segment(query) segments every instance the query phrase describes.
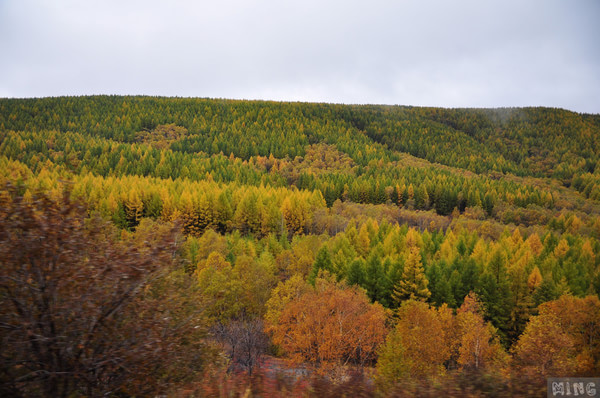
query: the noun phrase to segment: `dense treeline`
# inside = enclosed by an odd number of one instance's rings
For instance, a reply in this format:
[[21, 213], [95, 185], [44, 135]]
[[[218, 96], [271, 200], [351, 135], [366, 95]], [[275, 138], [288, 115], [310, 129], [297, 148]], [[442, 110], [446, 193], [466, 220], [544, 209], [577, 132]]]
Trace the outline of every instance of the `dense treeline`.
[[[221, 369], [261, 376], [268, 394], [270, 373], [259, 373], [264, 353], [285, 359], [292, 372], [308, 372], [325, 377], [307, 391], [298, 384], [279, 387], [302, 394], [334, 395], [335, 388], [359, 388], [367, 396], [377, 393], [407, 395], [438, 385], [438, 394], [454, 394], [451, 380], [478, 379], [465, 390], [501, 389], [506, 396], [531, 393], [548, 376], [597, 374], [600, 369], [600, 290], [599, 117], [543, 108], [482, 110], [260, 102], [173, 98], [103, 96], [0, 100], [1, 262], [10, 265], [0, 277], [3, 305], [2, 345], [31, 332], [47, 343], [46, 351], [57, 353], [32, 360], [26, 348], [3, 351], [0, 381], [6, 394], [92, 394], [109, 390], [131, 395], [188, 389], [207, 394], [220, 383]], [[86, 351], [75, 344], [65, 345], [60, 334], [45, 327], [48, 318], [15, 326], [28, 305], [45, 305], [44, 286], [59, 286], [70, 298], [79, 288], [80, 272], [89, 271], [87, 284], [97, 281], [99, 292], [110, 293], [96, 269], [115, 272], [105, 260], [116, 249], [136, 271], [136, 261], [153, 265], [150, 272], [117, 283], [137, 285], [105, 297], [98, 293], [98, 310], [68, 301], [48, 302], [60, 322], [76, 313], [84, 328], [70, 331], [74, 336], [95, 328], [94, 318], [112, 299], [123, 297], [124, 306], [117, 305], [106, 321], [115, 333], [114, 348], [127, 342], [140, 357], [121, 356], [109, 366], [90, 351], [90, 362], [80, 361]], [[346, 378], [351, 369], [370, 369], [369, 382]], [[59, 274], [44, 266], [67, 252]], [[91, 351], [104, 337], [91, 332], [87, 337]], [[149, 352], [143, 341], [150, 338], [165, 350]], [[152, 366], [158, 355], [169, 360], [172, 366]], [[160, 334], [169, 329], [186, 332], [164, 339]], [[98, 239], [98, 253], [81, 249]], [[103, 374], [130, 374], [134, 368], [138, 376], [114, 378]], [[138, 314], [148, 330], [133, 327]], [[155, 378], [155, 385], [139, 384], [143, 377]], [[77, 233], [71, 237], [58, 227], [63, 224]], [[23, 292], [42, 293], [31, 301]], [[196, 341], [185, 339], [192, 329]], [[152, 307], [169, 316], [158, 317]], [[152, 259], [153, 246], [161, 255]]]
[[[495, 171], [527, 175], [541, 175], [568, 178], [581, 171], [593, 173], [597, 169], [599, 145], [597, 138], [600, 122], [598, 115], [584, 115], [557, 109], [530, 108], [486, 110], [371, 106], [260, 102], [177, 98], [97, 96], [93, 97], [68, 97], [33, 99], [3, 99], [0, 104], [0, 129], [18, 131], [56, 130], [62, 132], [72, 131], [124, 142], [135, 142], [137, 132], [172, 123], [186, 128], [189, 133], [172, 146], [177, 151], [233, 154], [244, 159], [254, 155], [294, 158], [303, 155], [307, 145], [319, 142], [335, 143], [362, 165], [366, 164], [373, 152], [383, 152], [382, 148], [370, 141], [370, 137], [395, 149], [437, 162], [478, 172]], [[351, 154], [348, 146], [354, 146]]]
[[40, 132], [28, 133], [5, 132], [0, 150], [5, 156], [25, 163], [34, 171], [53, 165], [59, 165], [78, 174], [91, 173], [102, 176], [140, 175], [174, 179], [187, 178], [194, 180], [209, 178], [218, 182], [237, 182], [249, 185], [283, 186], [289, 183], [301, 189], [320, 190], [330, 207], [336, 199], [365, 203], [385, 203], [389, 201], [400, 206], [408, 205], [413, 208], [425, 210], [434, 208], [439, 214], [448, 215], [456, 207], [461, 213], [468, 207], [478, 206], [484, 208], [488, 215], [492, 215], [495, 203], [499, 201], [522, 208], [532, 205], [549, 208], [555, 207], [553, 193], [544, 192], [537, 187], [470, 175], [464, 175], [430, 167], [411, 166], [401, 162], [385, 163], [381, 160], [369, 162], [365, 167], [357, 166], [349, 156], [328, 145], [312, 145], [306, 148], [306, 157], [293, 159], [255, 156], [246, 161], [231, 156], [217, 155], [188, 154], [143, 144], [125, 144], [103, 139], [87, 139], [84, 135], [76, 133]]
[[[598, 163], [598, 115], [579, 115], [571, 112], [555, 109], [533, 108], [483, 110], [463, 109], [418, 108], [413, 112], [390, 108], [391, 117], [386, 113], [374, 121], [367, 123], [369, 136], [396, 149], [442, 163], [468, 169], [479, 173], [489, 171], [509, 172], [521, 175], [551, 176], [567, 180], [582, 170], [593, 173]], [[469, 149], [464, 153], [455, 149], [463, 147]]]

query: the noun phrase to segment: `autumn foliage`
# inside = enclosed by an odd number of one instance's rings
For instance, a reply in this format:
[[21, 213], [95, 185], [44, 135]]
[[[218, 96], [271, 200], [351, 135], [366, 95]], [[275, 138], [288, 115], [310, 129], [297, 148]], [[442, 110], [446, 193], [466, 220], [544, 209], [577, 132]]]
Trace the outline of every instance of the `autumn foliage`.
[[600, 302], [597, 296], [589, 296], [585, 298], [577, 298], [569, 295], [565, 295], [554, 301], [541, 304], [539, 315], [531, 319], [520, 339], [514, 347], [514, 366], [519, 372], [523, 372], [534, 378], [555, 377], [574, 375], [596, 375], [600, 370]]
[[386, 313], [380, 304], [371, 304], [363, 291], [359, 289], [338, 284], [325, 278], [318, 278], [315, 287], [302, 295], [289, 301], [283, 308], [276, 323], [270, 326], [273, 342], [282, 348], [296, 364], [307, 362], [316, 367], [319, 372], [325, 373], [339, 371], [341, 367], [351, 365], [366, 366], [375, 363], [377, 350], [386, 336]]
[[540, 396], [545, 378], [552, 375], [596, 375], [600, 373], [599, 313], [600, 261], [600, 117], [547, 108], [463, 109], [119, 96], [0, 99], [0, 396], [151, 396], [155, 395], [262, 396]]

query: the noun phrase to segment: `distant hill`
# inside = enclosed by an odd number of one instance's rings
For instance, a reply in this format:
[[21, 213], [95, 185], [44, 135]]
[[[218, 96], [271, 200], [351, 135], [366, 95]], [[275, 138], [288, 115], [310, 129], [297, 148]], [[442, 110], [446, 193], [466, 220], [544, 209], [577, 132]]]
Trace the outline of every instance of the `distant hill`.
[[[80, 171], [81, 167], [102, 175], [112, 173], [121, 152], [127, 152], [125, 145], [106, 151], [102, 147], [108, 143], [128, 145], [145, 144], [168, 151], [167, 162], [174, 163], [157, 174], [158, 154], [145, 157], [145, 164], [129, 164], [126, 170], [118, 170], [116, 174], [137, 174], [176, 178], [180, 176], [181, 168], [202, 153], [203, 160], [221, 154], [246, 161], [254, 157], [268, 157], [292, 160], [298, 156], [304, 157], [311, 145], [321, 143], [333, 146], [360, 167], [359, 175], [365, 175], [363, 168], [375, 161], [406, 163], [406, 155], [497, 179], [504, 173], [526, 176], [555, 178], [567, 187], [572, 184], [589, 198], [600, 199], [597, 174], [600, 150], [600, 115], [579, 114], [559, 109], [540, 108], [452, 109], [397, 106], [347, 105], [181, 98], [110, 96], [91, 96], [30, 99], [0, 99], [0, 130], [3, 138], [2, 153], [11, 158], [22, 160], [32, 166], [27, 154], [38, 152], [37, 161], [51, 153], [54, 162], [58, 151], [63, 155], [58, 161]], [[30, 135], [24, 148], [12, 141], [9, 131]], [[308, 176], [299, 183], [301, 188], [326, 188]], [[94, 157], [106, 154], [108, 165], [92, 159], [89, 165], [84, 155], [88, 152]], [[338, 192], [351, 180], [330, 181]], [[48, 145], [43, 136], [62, 133]], [[340, 198], [342, 192], [330, 193], [331, 199]], [[233, 180], [231, 176], [217, 176], [216, 179]], [[388, 177], [397, 180], [399, 176], [393, 172]], [[209, 173], [217, 166], [208, 166]], [[385, 185], [396, 185], [386, 180]]]
[[341, 145], [350, 139], [356, 145], [379, 143], [387, 146], [387, 152], [400, 151], [435, 162], [479, 172], [510, 172], [519, 175], [552, 176], [568, 179], [580, 171], [593, 172], [596, 168], [600, 146], [600, 115], [579, 114], [559, 109], [541, 108], [451, 109], [395, 106], [349, 105], [148, 97], [93, 96], [32, 99], [0, 99], [0, 129], [17, 131], [48, 130], [67, 131], [126, 142], [134, 142], [136, 132], [168, 124], [185, 127], [190, 135], [173, 149], [188, 152], [231, 153], [244, 159], [256, 155], [281, 157], [303, 155], [305, 146], [318, 142]]

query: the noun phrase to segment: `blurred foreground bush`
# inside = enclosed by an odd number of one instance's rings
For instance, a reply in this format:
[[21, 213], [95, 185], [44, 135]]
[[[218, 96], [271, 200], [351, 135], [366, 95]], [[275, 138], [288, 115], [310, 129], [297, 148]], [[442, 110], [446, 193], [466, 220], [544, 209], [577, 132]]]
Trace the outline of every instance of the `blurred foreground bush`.
[[0, 196], [0, 396], [43, 396], [47, 397], [125, 395], [148, 395], [163, 391], [173, 384], [190, 379], [201, 366], [205, 350], [201, 340], [205, 332], [199, 310], [189, 304], [191, 284], [184, 272], [177, 271], [177, 229], [169, 225], [153, 226], [151, 240], [140, 234], [121, 238], [114, 228], [95, 218], [88, 218], [85, 207], [72, 201], [67, 191], [59, 201], [40, 194], [26, 197], [19, 196], [17, 191], [9, 187]]

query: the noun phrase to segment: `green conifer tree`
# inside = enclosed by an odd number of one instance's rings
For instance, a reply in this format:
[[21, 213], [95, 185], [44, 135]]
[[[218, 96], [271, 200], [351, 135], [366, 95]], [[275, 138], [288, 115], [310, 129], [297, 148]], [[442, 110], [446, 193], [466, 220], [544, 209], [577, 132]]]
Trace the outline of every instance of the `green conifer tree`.
[[308, 282], [313, 285], [314, 285], [316, 278], [318, 275], [320, 270], [325, 270], [329, 272], [333, 272], [333, 265], [330, 253], [326, 246], [322, 246], [318, 252], [314, 263], [313, 264], [312, 269], [308, 277]]

